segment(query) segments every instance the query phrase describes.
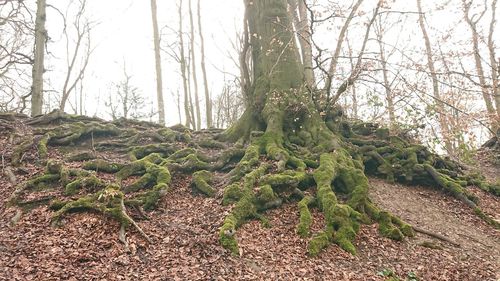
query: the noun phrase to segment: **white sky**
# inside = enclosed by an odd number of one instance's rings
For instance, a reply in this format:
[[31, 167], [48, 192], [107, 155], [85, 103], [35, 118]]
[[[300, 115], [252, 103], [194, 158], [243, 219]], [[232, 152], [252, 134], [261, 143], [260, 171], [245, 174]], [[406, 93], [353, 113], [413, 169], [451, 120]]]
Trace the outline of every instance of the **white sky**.
[[[88, 0], [90, 19], [101, 23], [92, 31], [92, 41], [96, 48], [91, 58], [84, 84], [89, 95], [87, 105], [87, 114], [92, 115], [97, 112], [100, 117], [110, 118], [104, 106], [104, 101], [110, 89], [110, 84], [123, 78], [122, 64], [126, 62], [128, 74], [133, 76], [132, 82], [151, 101], [156, 102], [156, 89], [150, 1], [142, 0], [108, 0], [104, 1]], [[228, 52], [233, 51], [229, 40], [235, 40], [236, 30], [242, 27], [243, 1], [233, 0], [201, 0], [203, 30], [205, 38], [205, 43], [209, 88], [216, 96], [223, 85], [223, 75], [218, 69], [237, 74], [238, 70], [227, 56]], [[162, 52], [163, 81], [164, 97], [167, 116], [167, 126], [179, 123], [177, 111], [171, 92], [179, 90], [181, 79], [178, 65], [166, 54]], [[158, 0], [158, 10], [159, 28], [163, 28], [162, 47], [167, 49], [167, 44], [176, 40], [167, 26], [176, 30], [178, 26], [177, 1], [169, 0]], [[49, 9], [47, 23], [48, 34], [56, 41], [48, 46], [53, 54], [65, 54], [64, 41], [58, 41], [62, 22], [59, 15], [54, 11]], [[62, 87], [62, 78], [65, 68], [65, 56], [50, 59], [49, 64], [52, 73], [48, 74], [51, 80], [50, 84], [58, 92]], [[187, 42], [189, 16], [187, 12], [187, 0], [185, 4], [183, 20], [185, 24], [185, 42]], [[67, 0], [49, 0], [49, 3], [64, 11]], [[199, 68], [200, 56], [197, 52], [197, 67]], [[197, 0], [193, 0], [192, 7], [196, 9]], [[71, 112], [71, 106], [67, 105], [66, 111]], [[200, 99], [202, 95], [202, 84], [200, 84]], [[70, 97], [70, 102], [74, 103], [74, 97]], [[195, 11], [195, 26], [197, 26]], [[202, 81], [199, 73], [199, 80]]]

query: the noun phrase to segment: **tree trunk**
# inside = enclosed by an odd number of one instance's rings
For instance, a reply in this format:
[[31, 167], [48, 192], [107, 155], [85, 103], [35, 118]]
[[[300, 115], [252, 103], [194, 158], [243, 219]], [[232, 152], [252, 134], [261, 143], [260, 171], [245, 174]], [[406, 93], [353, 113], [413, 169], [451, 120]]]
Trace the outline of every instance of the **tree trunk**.
[[206, 115], [207, 129], [213, 126], [212, 117], [213, 119], [212, 112], [212, 101], [210, 97], [210, 93], [209, 93], [206, 69], [205, 60], [205, 51], [204, 38], [202, 29], [201, 10], [200, 4], [200, 0], [198, 0], [197, 5], [198, 25], [198, 29], [200, 39], [201, 59], [201, 67], [203, 78], [205, 94], [205, 103]]
[[450, 130], [449, 125], [446, 119], [446, 113], [442, 110], [444, 110], [445, 105], [442, 100], [439, 90], [439, 83], [434, 64], [434, 61], [432, 56], [433, 52], [431, 46], [430, 40], [425, 26], [424, 20], [424, 16], [421, 5], [421, 0], [417, 0], [417, 6], [419, 14], [419, 23], [424, 40], [426, 49], [426, 53], [428, 66], [430, 73], [432, 81], [433, 89], [433, 95], [436, 101], [435, 103], [438, 115], [438, 119], [442, 134], [443, 139], [445, 144], [445, 148], [450, 155], [454, 155], [455, 150], [451, 141], [451, 134]]
[[[183, 0], [181, 0], [178, 8], [179, 24], [179, 28], [178, 32], [180, 49], [180, 63], [182, 80], [183, 84], [184, 100], [184, 112], [186, 119], [185, 125], [189, 128], [192, 124], [193, 117], [190, 112], [189, 101], [189, 93], [188, 80], [186, 68], [187, 68], [186, 63], [186, 59], [184, 46], [183, 23], [182, 18], [183, 18], [182, 14], [182, 10]], [[193, 129], [195, 129], [195, 127], [193, 124]]]
[[307, 14], [307, 10], [306, 3], [302, 0], [289, 0], [290, 10], [291, 15], [293, 19], [295, 28], [296, 30], [301, 53], [302, 61], [304, 68], [304, 74], [305, 80], [309, 88], [313, 89], [316, 86], [315, 77], [313, 69], [312, 45], [311, 38], [310, 25]]
[[492, 0], [491, 8], [492, 14], [489, 28], [488, 41], [487, 43], [489, 51], [489, 57], [491, 69], [492, 83], [492, 91], [495, 103], [496, 109], [496, 121], [493, 127], [498, 130], [494, 131], [497, 135], [497, 137], [500, 137], [500, 80], [499, 73], [500, 71], [499, 66], [500, 62], [497, 62], [497, 59], [495, 51], [495, 43], [493, 38], [495, 31], [496, 18], [497, 6], [497, 0]]
[[194, 94], [196, 114], [196, 130], [199, 130], [201, 127], [201, 116], [199, 100], [199, 95], [197, 75], [196, 68], [195, 41], [194, 22], [192, 8], [192, 2], [193, 1], [189, 0], [189, 8], [190, 30], [190, 43], [191, 49], [190, 47], [191, 57], [191, 68], [193, 80], [194, 90]]
[[159, 116], [159, 122], [161, 125], [165, 125], [165, 109], [163, 97], [162, 74], [161, 62], [160, 45], [160, 38], [158, 26], [157, 13], [157, 5], [156, 0], [151, 0], [151, 7], [153, 30], [153, 36], [154, 46], [155, 60], [156, 78], [158, 110]]
[[47, 30], [45, 29], [46, 15], [46, 0], [37, 0], [37, 7], [35, 27], [35, 46], [34, 55], [32, 91], [31, 108], [31, 115], [33, 116], [42, 115], [43, 99], [43, 84], [44, 64], [45, 46], [47, 39]]
[[469, 26], [471, 31], [471, 35], [473, 46], [473, 52], [476, 70], [479, 80], [481, 87], [482, 96], [485, 103], [493, 131], [496, 131], [496, 121], [497, 121], [495, 117], [496, 113], [491, 96], [488, 90], [488, 86], [486, 80], [482, 63], [482, 59], [480, 54], [479, 45], [479, 35], [477, 29], [477, 22], [472, 20], [469, 16], [470, 7], [471, 3], [468, 3], [464, 0], [462, 0], [463, 7], [464, 11], [464, 18]]
[[392, 129], [396, 128], [397, 124], [395, 115], [395, 111], [393, 95], [391, 90], [391, 86], [389, 82], [388, 74], [387, 63], [385, 55], [385, 50], [382, 42], [383, 38], [382, 30], [381, 29], [378, 35], [378, 40], [380, 55], [380, 62], [382, 67], [382, 71], [384, 84], [383, 84], [385, 91], [386, 95], [387, 109], [389, 117], [389, 124]]
[[307, 146], [319, 146], [333, 148], [337, 142], [335, 136], [330, 132], [321, 118], [313, 102], [310, 92], [306, 90], [303, 67], [292, 29], [292, 20], [289, 16], [286, 0], [263, 0], [255, 1], [245, 0], [248, 14], [248, 25], [250, 34], [259, 34], [250, 38], [252, 49], [253, 73], [253, 84], [247, 96], [247, 107], [241, 118], [225, 133], [231, 140], [248, 139], [251, 131], [263, 131], [267, 134], [272, 135], [273, 141], [280, 145], [284, 138], [297, 137]]

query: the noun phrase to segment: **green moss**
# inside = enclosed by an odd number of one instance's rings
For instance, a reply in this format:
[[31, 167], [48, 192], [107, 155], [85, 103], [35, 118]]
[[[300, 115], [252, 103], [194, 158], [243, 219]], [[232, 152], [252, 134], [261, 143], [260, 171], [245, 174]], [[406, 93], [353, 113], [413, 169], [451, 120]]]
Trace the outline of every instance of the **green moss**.
[[124, 193], [129, 193], [139, 191], [139, 190], [144, 188], [151, 187], [156, 181], [155, 177], [151, 174], [150, 173], [146, 173], [138, 179], [129, 185], [122, 189]]
[[198, 145], [201, 147], [213, 149], [224, 149], [225, 147], [226, 146], [222, 143], [212, 139], [203, 139], [198, 142]]
[[48, 151], [47, 144], [51, 137], [51, 134], [47, 133], [41, 138], [37, 145], [38, 152], [39, 156], [41, 159], [45, 159], [48, 155]]
[[55, 160], [49, 160], [46, 165], [46, 173], [49, 174], [60, 174], [63, 168], [63, 163]]
[[322, 231], [317, 234], [313, 237], [309, 243], [308, 247], [308, 251], [309, 255], [313, 256], [317, 256], [320, 252], [330, 244], [333, 234], [333, 229], [329, 229]]
[[87, 161], [90, 160], [95, 159], [96, 157], [95, 153], [91, 151], [84, 151], [82, 152], [73, 153], [71, 154], [66, 156], [65, 159], [66, 161], [71, 162]]
[[269, 202], [277, 199], [277, 197], [272, 188], [271, 185], [263, 185], [258, 188], [257, 194], [256, 196], [258, 201], [263, 202]]
[[21, 161], [25, 152], [27, 152], [33, 145], [33, 140], [30, 138], [24, 141], [19, 145], [15, 148], [11, 156], [11, 161], [13, 165], [13, 166], [17, 166], [21, 164]]
[[58, 211], [54, 213], [52, 220], [53, 224], [57, 224], [62, 216], [70, 212], [90, 210], [98, 212], [114, 219], [126, 226], [130, 223], [130, 219], [124, 215], [121, 202], [123, 199], [123, 194], [117, 185], [108, 185], [106, 188], [94, 194], [81, 197], [79, 199], [65, 203]]
[[223, 201], [223, 205], [227, 205], [236, 202], [242, 197], [243, 193], [239, 184], [238, 183], [234, 183], [229, 185], [224, 189]]
[[78, 192], [79, 189], [87, 187], [95, 190], [96, 189], [104, 188], [106, 186], [105, 183], [94, 175], [90, 175], [88, 176], [77, 178], [78, 179], [72, 181], [65, 186], [65, 195], [72, 195]]
[[46, 184], [54, 183], [58, 182], [60, 179], [60, 175], [58, 174], [45, 174], [29, 180], [25, 183], [26, 188], [37, 189], [43, 189], [47, 187], [49, 186]]
[[401, 241], [404, 237], [403, 233], [392, 223], [392, 218], [393, 216], [387, 212], [384, 211], [379, 213], [379, 231], [382, 236], [395, 240]]
[[225, 218], [223, 225], [220, 230], [219, 233], [219, 240], [222, 246], [227, 249], [234, 255], [238, 255], [239, 252], [238, 243], [235, 236], [237, 220], [235, 216], [232, 213]]
[[205, 170], [201, 170], [203, 171], [198, 171], [193, 174], [193, 179], [192, 186], [202, 193], [210, 197], [213, 197], [215, 193], [215, 190], [211, 187], [209, 183], [211, 182], [212, 178], [212, 177], [211, 173]]
[[83, 169], [87, 170], [91, 170], [100, 172], [109, 173], [115, 173], [121, 170], [124, 166], [123, 164], [115, 163], [106, 161], [101, 159], [97, 159], [97, 160], [88, 161], [83, 164]]
[[259, 146], [254, 144], [255, 145], [251, 145], [247, 148], [245, 153], [243, 157], [237, 165], [229, 174], [231, 177], [231, 181], [236, 181], [240, 179], [246, 174], [252, 171], [253, 167], [259, 163], [259, 158], [260, 154], [259, 150]]
[[309, 209], [309, 205], [315, 200], [310, 196], [305, 196], [298, 204], [299, 214], [299, 223], [297, 226], [297, 233], [302, 237], [308, 237], [310, 234], [310, 227], [312, 223], [312, 217], [311, 213]]
[[143, 206], [144, 210], [150, 210], [156, 207], [156, 206], [158, 202], [168, 191], [168, 185], [164, 183], [160, 183], [156, 185], [151, 190], [145, 193], [142, 197]]

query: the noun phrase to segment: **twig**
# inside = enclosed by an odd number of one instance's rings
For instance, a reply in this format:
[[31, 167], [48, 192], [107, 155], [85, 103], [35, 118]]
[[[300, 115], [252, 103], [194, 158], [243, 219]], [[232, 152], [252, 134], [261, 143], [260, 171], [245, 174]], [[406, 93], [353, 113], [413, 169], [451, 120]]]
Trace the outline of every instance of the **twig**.
[[462, 246], [458, 243], [440, 234], [434, 233], [427, 230], [425, 230], [415, 226], [412, 226], [413, 230], [419, 233], [421, 233], [432, 237], [449, 243], [456, 247], [460, 247]]

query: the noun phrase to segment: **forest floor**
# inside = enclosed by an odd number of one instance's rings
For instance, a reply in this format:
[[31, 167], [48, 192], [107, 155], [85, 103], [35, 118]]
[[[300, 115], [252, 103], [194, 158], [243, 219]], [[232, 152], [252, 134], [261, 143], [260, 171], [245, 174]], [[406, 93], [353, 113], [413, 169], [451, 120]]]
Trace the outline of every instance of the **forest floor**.
[[[237, 230], [241, 256], [233, 256], [221, 246], [218, 240], [218, 230], [232, 206], [222, 206], [220, 198], [206, 198], [192, 192], [190, 175], [174, 174], [169, 193], [161, 200], [156, 209], [148, 213], [149, 220], [138, 220], [139, 225], [153, 240], [149, 244], [135, 230], [129, 229], [127, 234], [130, 248], [127, 252], [118, 238], [119, 223], [98, 214], [76, 213], [65, 217], [61, 227], [51, 227], [52, 211], [46, 206], [39, 206], [24, 215], [15, 226], [10, 225], [17, 209], [7, 206], [8, 198], [16, 188], [5, 176], [0, 177], [0, 280], [386, 280], [389, 270], [404, 280], [500, 280], [500, 233], [480, 219], [465, 204], [430, 187], [410, 186], [389, 183], [381, 179], [371, 178], [371, 196], [374, 202], [413, 225], [447, 237], [461, 246], [457, 246], [422, 234], [397, 242], [380, 236], [376, 225], [362, 225], [354, 244], [359, 252], [354, 256], [333, 245], [324, 250], [319, 256], [312, 258], [306, 254], [308, 239], [300, 238], [295, 232], [300, 215], [296, 203], [286, 203], [279, 208], [265, 212], [272, 227], [266, 228], [258, 221], [250, 221]], [[475, 187], [469, 187], [480, 199], [480, 205], [486, 213], [500, 219], [500, 199]], [[22, 168], [15, 171], [19, 183], [43, 171], [43, 166], [38, 165], [27, 156]], [[6, 131], [0, 131], [0, 148], [2, 169], [13, 148]], [[477, 162], [490, 179], [500, 180], [500, 169], [483, 162]], [[314, 219], [312, 230], [317, 232], [324, 226], [324, 218], [317, 209], [312, 209]], [[69, 148], [49, 147], [50, 158], [61, 159]], [[107, 152], [101, 152], [108, 159], [119, 160], [122, 156]], [[30, 131], [29, 127], [18, 127], [19, 131]], [[66, 164], [78, 167], [81, 163], [75, 162]], [[78, 150], [82, 147], [74, 147], [69, 150]]]

